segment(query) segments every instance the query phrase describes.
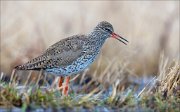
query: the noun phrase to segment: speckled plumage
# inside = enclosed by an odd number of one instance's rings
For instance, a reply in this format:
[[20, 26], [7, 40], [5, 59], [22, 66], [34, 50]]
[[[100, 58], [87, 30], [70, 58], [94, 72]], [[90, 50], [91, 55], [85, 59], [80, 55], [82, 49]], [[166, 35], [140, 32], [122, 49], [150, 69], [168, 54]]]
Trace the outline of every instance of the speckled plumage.
[[15, 67], [16, 69], [23, 70], [39, 70], [43, 69], [47, 72], [60, 76], [69, 76], [73, 74], [75, 74], [85, 69], [86, 68], [94, 61], [106, 39], [112, 35], [113, 29], [112, 25], [109, 23], [104, 21], [102, 22], [101, 22], [96, 26], [92, 32], [87, 35], [76, 35], [63, 39], [60, 41], [51, 46], [41, 55], [22, 65]]

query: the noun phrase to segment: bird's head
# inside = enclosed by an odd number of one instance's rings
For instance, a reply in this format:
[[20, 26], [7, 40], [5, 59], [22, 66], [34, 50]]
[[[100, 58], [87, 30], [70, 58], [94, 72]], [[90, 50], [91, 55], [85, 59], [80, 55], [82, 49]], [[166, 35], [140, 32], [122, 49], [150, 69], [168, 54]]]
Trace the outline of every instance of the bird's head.
[[111, 37], [116, 39], [125, 44], [126, 46], [128, 42], [125, 38], [124, 38], [115, 33], [113, 27], [109, 22], [103, 21], [101, 22], [96, 26], [94, 30], [100, 31], [102, 34], [103, 35], [107, 38]]

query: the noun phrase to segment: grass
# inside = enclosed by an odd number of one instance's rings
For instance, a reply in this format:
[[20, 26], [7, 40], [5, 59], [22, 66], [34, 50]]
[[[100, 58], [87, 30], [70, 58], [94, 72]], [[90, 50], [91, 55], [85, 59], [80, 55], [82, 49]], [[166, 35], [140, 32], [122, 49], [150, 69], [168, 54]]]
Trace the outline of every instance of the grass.
[[133, 110], [137, 110], [137, 109], [145, 111], [149, 110], [154, 111], [176, 111], [178, 112], [179, 108], [180, 99], [179, 98], [175, 96], [171, 96], [167, 98], [165, 98], [159, 93], [145, 95], [140, 98], [136, 98], [133, 93], [134, 92], [129, 92], [129, 93], [125, 95], [117, 96], [114, 98], [108, 97], [102, 100], [96, 97], [87, 97], [87, 95], [81, 95], [79, 96], [76, 94], [71, 93], [68, 97], [63, 97], [59, 91], [51, 92], [43, 92], [39, 89], [29, 95], [26, 95], [26, 93], [22, 94], [20, 94], [15, 90], [11, 88], [7, 87], [2, 91], [1, 90], [1, 95], [0, 100], [1, 98], [1, 107], [3, 106], [6, 108], [18, 107], [22, 109], [23, 110], [28, 110], [26, 109], [32, 110], [40, 108], [48, 109], [49, 108], [60, 109], [64, 108], [66, 109], [83, 108], [89, 110], [93, 110], [94, 107], [107, 107], [113, 110], [126, 110], [124, 109]]
[[[21, 87], [14, 79], [18, 79], [13, 74], [13, 78], [11, 77], [9, 82], [6, 81], [5, 82], [1, 73], [0, 90], [0, 107], [7, 109], [12, 109], [16, 107], [23, 111], [41, 109], [47, 109], [81, 111], [83, 110], [88, 111], [94, 110], [95, 111], [104, 111], [102, 110], [114, 111], [158, 111], [162, 112], [167, 111], [167, 112], [171, 111], [178, 112], [180, 103], [180, 91], [179, 87], [180, 77], [180, 66], [177, 61], [166, 70], [157, 77], [152, 80], [157, 82], [149, 87], [145, 86], [139, 94], [137, 95], [134, 90], [129, 87], [123, 91], [118, 91], [118, 83], [113, 85], [110, 89], [102, 89], [102, 84], [98, 83], [98, 86], [94, 86], [95, 81], [90, 80], [89, 87], [85, 87], [91, 91], [87, 93], [84, 89], [79, 92], [75, 90], [71, 89], [69, 96], [63, 96], [58, 88], [51, 88], [37, 85], [37, 81], [33, 84], [32, 82], [31, 85], [26, 84], [26, 85]], [[83, 88], [89, 83], [85, 83], [80, 84], [76, 84], [71, 88], [76, 88], [76, 86]], [[77, 77], [72, 80], [78, 80]], [[81, 80], [83, 79], [78, 79]], [[36, 80], [39, 81], [41, 80]], [[85, 77], [84, 78], [85, 81]]]

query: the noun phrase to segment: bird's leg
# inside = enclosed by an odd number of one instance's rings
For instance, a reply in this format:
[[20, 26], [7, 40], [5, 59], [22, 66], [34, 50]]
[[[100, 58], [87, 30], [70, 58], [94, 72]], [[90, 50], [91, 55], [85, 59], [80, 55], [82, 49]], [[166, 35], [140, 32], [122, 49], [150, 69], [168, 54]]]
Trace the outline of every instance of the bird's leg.
[[66, 77], [66, 78], [65, 82], [66, 80], [65, 85], [63, 89], [63, 93], [66, 97], [68, 95], [69, 85], [70, 77], [68, 77], [70, 76]]
[[64, 78], [61, 76], [60, 75], [59, 81], [59, 85], [58, 85], [60, 89], [62, 86]]

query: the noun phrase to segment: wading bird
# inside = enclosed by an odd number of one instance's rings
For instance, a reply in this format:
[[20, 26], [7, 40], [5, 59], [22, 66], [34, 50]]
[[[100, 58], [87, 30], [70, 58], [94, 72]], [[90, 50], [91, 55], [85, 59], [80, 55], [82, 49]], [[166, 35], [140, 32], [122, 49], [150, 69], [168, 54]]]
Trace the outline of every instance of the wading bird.
[[[105, 40], [111, 37], [116, 39], [125, 44], [127, 44], [128, 41], [114, 32], [113, 26], [108, 22], [104, 21], [102, 21], [94, 28], [92, 32], [86, 35], [76, 35], [63, 39], [51, 46], [41, 55], [22, 65], [16, 66], [15, 69], [20, 70], [42, 70], [48, 73], [50, 73], [60, 77], [59, 80], [59, 87], [63, 86], [63, 91], [61, 92], [65, 95], [68, 95], [69, 84], [70, 76], [76, 74], [85, 69], [94, 62], [102, 47], [105, 42]], [[65, 81], [65, 85], [62, 85], [64, 77], [66, 77]]]

